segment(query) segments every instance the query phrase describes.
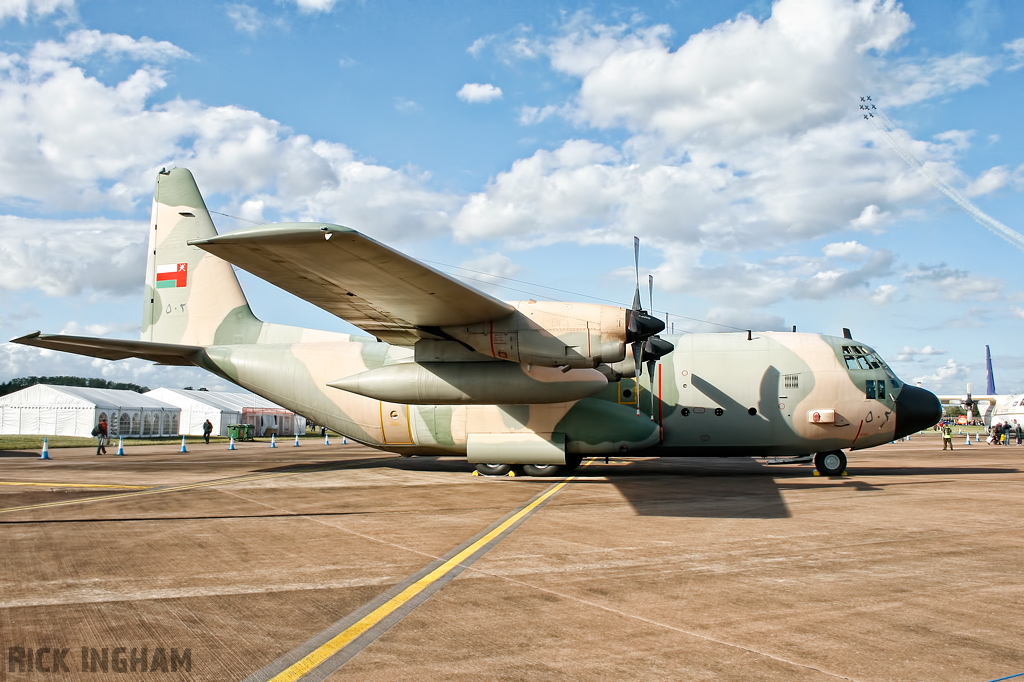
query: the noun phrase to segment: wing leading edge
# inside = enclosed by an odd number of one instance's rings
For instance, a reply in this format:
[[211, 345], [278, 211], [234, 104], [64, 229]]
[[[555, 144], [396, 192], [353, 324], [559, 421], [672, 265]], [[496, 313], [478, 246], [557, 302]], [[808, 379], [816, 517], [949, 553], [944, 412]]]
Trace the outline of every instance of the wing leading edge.
[[189, 242], [349, 322], [386, 342], [408, 346], [420, 338], [437, 338], [436, 328], [484, 322], [503, 318], [515, 312], [513, 307], [349, 228], [321, 223], [282, 223], [242, 229], [234, 232]]
[[196, 365], [203, 351], [201, 347], [140, 341], [124, 340], [54, 334], [42, 334], [38, 332], [10, 340], [15, 343], [110, 360], [119, 360], [133, 357], [151, 361], [158, 364], [184, 366]]

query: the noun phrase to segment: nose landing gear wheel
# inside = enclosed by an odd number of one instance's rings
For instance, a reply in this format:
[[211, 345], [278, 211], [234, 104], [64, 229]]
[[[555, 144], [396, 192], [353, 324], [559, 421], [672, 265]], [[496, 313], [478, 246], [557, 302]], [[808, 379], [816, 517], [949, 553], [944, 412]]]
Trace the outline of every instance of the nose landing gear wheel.
[[512, 465], [508, 464], [491, 464], [479, 463], [475, 465], [476, 471], [485, 476], [506, 476], [512, 469]]
[[826, 452], [816, 453], [814, 459], [814, 463], [817, 470], [824, 476], [836, 476], [840, 475], [846, 470], [847, 460], [845, 453], [840, 450]]

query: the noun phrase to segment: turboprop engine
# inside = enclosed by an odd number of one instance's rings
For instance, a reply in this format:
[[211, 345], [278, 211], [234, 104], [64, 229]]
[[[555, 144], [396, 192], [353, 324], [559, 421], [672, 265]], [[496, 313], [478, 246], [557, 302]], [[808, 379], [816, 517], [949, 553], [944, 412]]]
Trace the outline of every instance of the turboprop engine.
[[461, 343], [477, 352], [490, 357], [530, 366], [556, 367], [564, 369], [594, 368], [599, 365], [617, 363], [626, 358], [626, 343], [644, 340], [664, 329], [664, 322], [642, 311], [607, 305], [580, 303], [528, 301], [510, 302], [517, 311], [504, 319], [465, 326], [442, 328], [443, 336]]

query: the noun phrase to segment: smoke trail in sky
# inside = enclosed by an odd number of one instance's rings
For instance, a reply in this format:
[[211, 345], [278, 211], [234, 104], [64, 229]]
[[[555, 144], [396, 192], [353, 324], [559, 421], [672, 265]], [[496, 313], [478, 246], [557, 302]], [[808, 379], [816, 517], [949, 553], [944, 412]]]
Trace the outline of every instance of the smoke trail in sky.
[[954, 188], [950, 186], [927, 170], [923, 162], [919, 159], [908, 149], [902, 146], [892, 134], [897, 129], [890, 119], [879, 109], [873, 105], [868, 105], [872, 107], [866, 117], [886, 138], [895, 151], [913, 168], [917, 170], [937, 188], [951, 199], [973, 218], [992, 232], [1024, 251], [1024, 236], [983, 212]]

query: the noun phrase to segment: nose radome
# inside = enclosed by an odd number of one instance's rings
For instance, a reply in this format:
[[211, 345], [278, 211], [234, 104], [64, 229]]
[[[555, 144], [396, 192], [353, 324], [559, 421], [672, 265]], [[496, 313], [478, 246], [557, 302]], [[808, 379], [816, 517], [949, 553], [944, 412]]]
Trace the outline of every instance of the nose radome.
[[901, 438], [932, 426], [941, 419], [943, 411], [939, 399], [931, 392], [918, 387], [905, 385], [901, 391], [895, 402], [896, 421], [895, 430], [895, 438]]

